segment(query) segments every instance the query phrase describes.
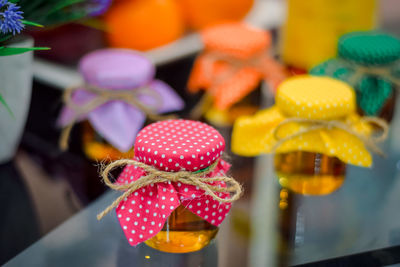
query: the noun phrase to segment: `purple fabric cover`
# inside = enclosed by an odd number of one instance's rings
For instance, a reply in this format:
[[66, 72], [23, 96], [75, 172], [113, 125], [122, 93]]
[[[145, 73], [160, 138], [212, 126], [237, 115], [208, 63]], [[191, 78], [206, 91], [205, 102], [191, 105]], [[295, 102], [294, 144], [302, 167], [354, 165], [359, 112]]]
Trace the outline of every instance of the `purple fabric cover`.
[[[79, 65], [79, 70], [83, 77], [86, 83], [111, 90], [125, 90], [138, 88], [145, 85], [158, 93], [162, 101], [162, 106], [157, 109], [158, 113], [170, 112], [180, 110], [184, 107], [184, 102], [175, 92], [172, 88], [165, 83], [159, 80], [154, 80], [155, 68], [149, 60], [137, 52], [131, 50], [119, 49], [102, 49], [90, 53], [82, 58]], [[78, 118], [75, 117], [75, 112], [71, 109], [65, 106], [62, 110], [58, 121], [59, 125], [63, 127], [75, 119], [78, 121], [88, 120], [96, 131], [101, 136], [120, 151], [125, 152], [132, 148], [138, 132], [142, 127], [146, 117], [139, 109], [125, 102], [113, 100]], [[83, 90], [78, 90], [71, 96], [75, 104], [84, 104], [93, 99], [94, 94]], [[141, 102], [150, 107], [156, 104], [157, 100], [148, 95], [138, 95]]]

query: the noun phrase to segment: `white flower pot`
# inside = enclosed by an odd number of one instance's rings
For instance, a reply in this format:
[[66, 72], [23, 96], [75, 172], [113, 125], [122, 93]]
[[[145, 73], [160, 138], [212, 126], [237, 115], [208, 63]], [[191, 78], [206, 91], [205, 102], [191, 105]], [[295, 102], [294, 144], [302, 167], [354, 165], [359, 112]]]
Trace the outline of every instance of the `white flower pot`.
[[[4, 105], [0, 104], [0, 163], [3, 163], [12, 159], [17, 149], [23, 132], [29, 109], [32, 85], [32, 70], [33, 52], [28, 52], [22, 54], [10, 56], [4, 56], [0, 57], [0, 92], [13, 113], [12, 115], [8, 112]], [[31, 47], [34, 43], [32, 37], [22, 37], [14, 40], [9, 46], [20, 47]]]

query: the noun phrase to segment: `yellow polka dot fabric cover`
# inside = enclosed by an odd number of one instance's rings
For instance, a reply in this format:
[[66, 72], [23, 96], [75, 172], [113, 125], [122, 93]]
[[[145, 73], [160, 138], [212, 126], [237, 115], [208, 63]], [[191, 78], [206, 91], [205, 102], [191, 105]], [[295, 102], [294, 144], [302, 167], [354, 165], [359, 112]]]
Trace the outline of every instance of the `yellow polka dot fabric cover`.
[[260, 111], [252, 116], [243, 116], [235, 121], [232, 137], [232, 151], [237, 154], [245, 156], [254, 156], [264, 153], [285, 153], [295, 151], [303, 151], [321, 153], [339, 158], [342, 162], [365, 167], [372, 166], [372, 158], [362, 141], [355, 136], [339, 128], [326, 128], [307, 132], [284, 142], [275, 148], [277, 141], [275, 135], [280, 139], [290, 136], [311, 125], [307, 123], [292, 122], [284, 125], [275, 133], [277, 125], [289, 118], [302, 118], [320, 120], [335, 120], [345, 123], [353, 130], [362, 135], [369, 136], [372, 130], [370, 125], [362, 120], [355, 112], [356, 108], [354, 91], [346, 83], [327, 77], [314, 77], [306, 75], [300, 75], [286, 80], [279, 86], [276, 97], [276, 104], [271, 108]]

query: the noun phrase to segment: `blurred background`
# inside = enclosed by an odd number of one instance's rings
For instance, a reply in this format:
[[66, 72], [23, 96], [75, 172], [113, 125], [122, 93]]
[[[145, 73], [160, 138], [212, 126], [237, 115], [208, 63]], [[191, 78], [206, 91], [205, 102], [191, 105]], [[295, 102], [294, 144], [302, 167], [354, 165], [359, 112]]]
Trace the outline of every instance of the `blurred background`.
[[[42, 0], [12, 1], [19, 5], [25, 19], [43, 25], [39, 26], [27, 24], [19, 37], [0, 41], [2, 46], [47, 47], [51, 50], [40, 50], [27, 53], [14, 62], [7, 56], [0, 57], [0, 92], [7, 105], [0, 106], [0, 147], [12, 146], [0, 163], [0, 197], [1, 201], [0, 238], [0, 264], [5, 263], [94, 201], [106, 191], [105, 185], [99, 181], [98, 160], [90, 156], [85, 148], [85, 136], [90, 135], [90, 126], [82, 122], [72, 129], [68, 151], [62, 151], [59, 147], [60, 128], [56, 123], [63, 105], [62, 98], [63, 92], [68, 88], [82, 83], [82, 77], [78, 70], [79, 60], [86, 54], [94, 50], [108, 47], [127, 48], [141, 51], [156, 67], [156, 78], [168, 83], [186, 103], [185, 108], [177, 113], [186, 118], [199, 99], [200, 94], [189, 94], [187, 84], [194, 60], [204, 47], [199, 33], [210, 26], [229, 21], [244, 21], [256, 27], [270, 31], [272, 36], [271, 55], [283, 64], [288, 76], [303, 73], [314, 65], [335, 55], [337, 38], [342, 34], [355, 30], [378, 28], [400, 37], [400, 2], [396, 0], [220, 0], [90, 0], [82, 1]], [[254, 182], [244, 179], [245, 188], [250, 192], [238, 205], [239, 211], [234, 214], [233, 227], [240, 238], [246, 239], [250, 234], [247, 210]], [[239, 176], [248, 177], [253, 175], [253, 159], [237, 159], [236, 171]], [[248, 262], [247, 256], [236, 256], [231, 251], [242, 251], [249, 245], [243, 240], [243, 244], [231, 247], [230, 256], [239, 258], [237, 264]], [[221, 250], [219, 266], [228, 266], [233, 261]], [[21, 121], [18, 129], [11, 129], [10, 125], [17, 121]], [[4, 12], [7, 0], [0, 2], [0, 11]], [[28, 89], [24, 92], [15, 92], [15, 87]], [[10, 135], [18, 139], [10, 142]], [[230, 132], [224, 135], [229, 139]]]

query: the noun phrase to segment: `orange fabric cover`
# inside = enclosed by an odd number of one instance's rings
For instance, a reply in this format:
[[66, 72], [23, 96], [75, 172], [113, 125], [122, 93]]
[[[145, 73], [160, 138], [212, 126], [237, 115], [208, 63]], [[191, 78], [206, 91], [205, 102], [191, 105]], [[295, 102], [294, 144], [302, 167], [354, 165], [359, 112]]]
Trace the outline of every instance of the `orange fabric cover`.
[[204, 52], [198, 56], [194, 64], [188, 83], [188, 88], [190, 92], [196, 92], [200, 90], [205, 90], [214, 97], [214, 104], [216, 108], [223, 110], [228, 108], [243, 98], [256, 88], [262, 79], [266, 80], [274, 87], [282, 81], [285, 77], [284, 68], [266, 54], [271, 42], [271, 37], [269, 33], [242, 23], [228, 23], [209, 28], [202, 32], [202, 37], [205, 47]]

